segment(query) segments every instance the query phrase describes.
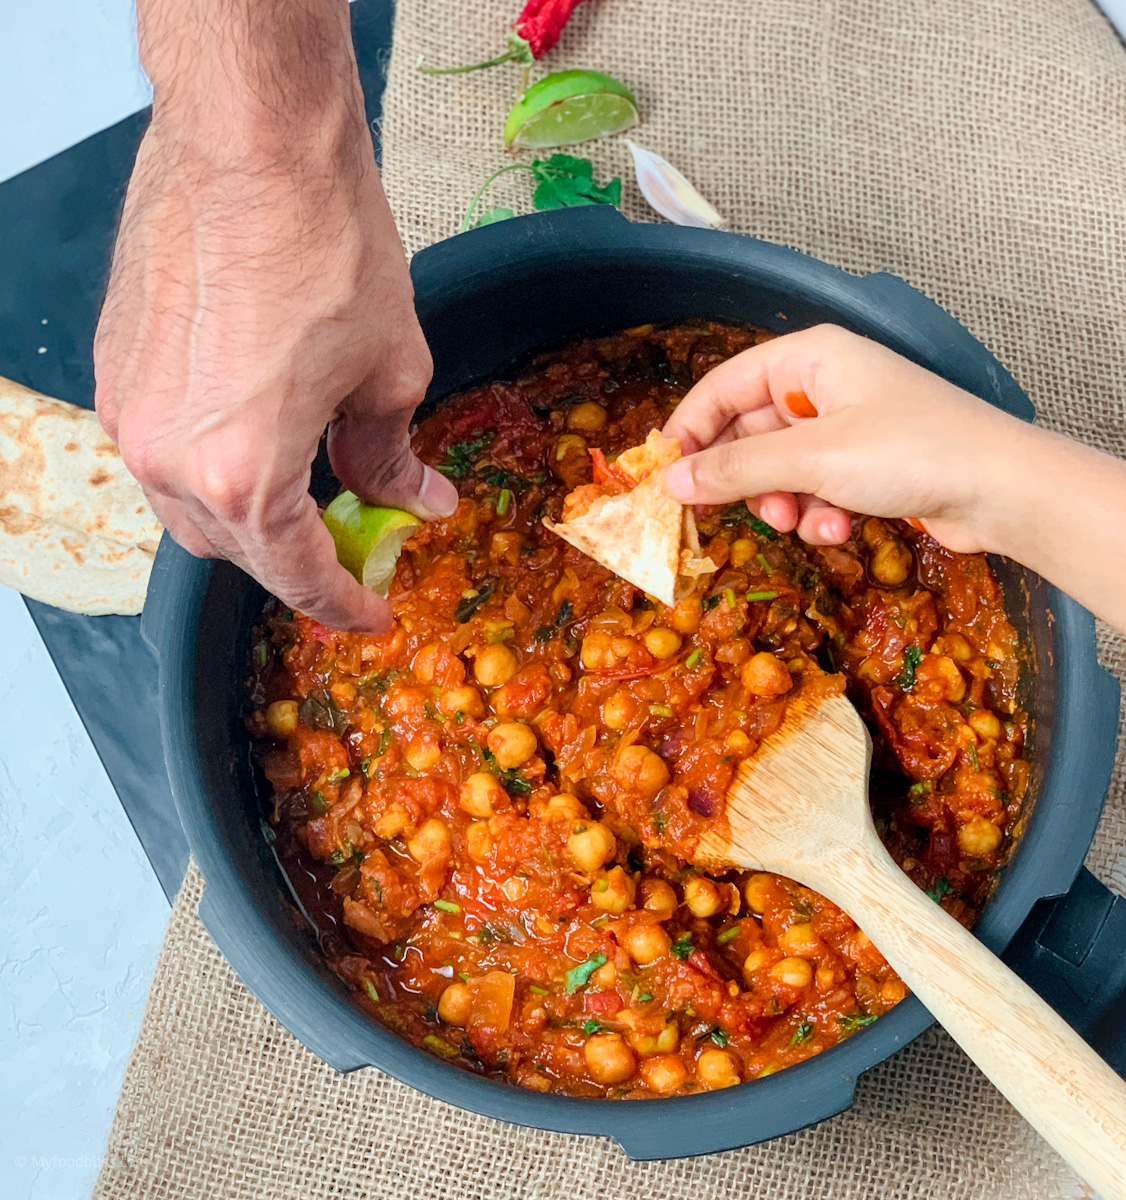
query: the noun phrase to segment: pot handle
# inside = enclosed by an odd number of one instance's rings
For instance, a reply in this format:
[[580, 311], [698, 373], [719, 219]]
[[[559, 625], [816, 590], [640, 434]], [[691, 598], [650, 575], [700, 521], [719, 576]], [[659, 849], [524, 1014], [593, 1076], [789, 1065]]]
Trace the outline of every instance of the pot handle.
[[870, 302], [876, 301], [880, 309], [888, 315], [888, 333], [894, 337], [896, 325], [909, 325], [917, 339], [920, 332], [931, 341], [931, 358], [940, 361], [952, 361], [961, 363], [957, 378], [951, 376], [951, 381], [1012, 415], [1027, 421], [1034, 420], [1035, 408], [1016, 380], [986, 348], [962, 325], [935, 302], [902, 279], [889, 273], [878, 272], [857, 279], [856, 285]]
[[1003, 955], [1003, 960], [1070, 1024], [1117, 1073], [1126, 1078], [1126, 899], [1114, 893], [1085, 868], [1081, 868], [1068, 894], [1038, 902]]

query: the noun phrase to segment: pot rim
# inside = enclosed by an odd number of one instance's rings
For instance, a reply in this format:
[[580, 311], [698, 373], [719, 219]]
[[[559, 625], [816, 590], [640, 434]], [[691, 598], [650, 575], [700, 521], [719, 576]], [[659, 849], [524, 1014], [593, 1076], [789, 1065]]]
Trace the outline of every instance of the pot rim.
[[[351, 1003], [335, 975], [279, 945], [284, 908], [268, 913], [255, 902], [247, 875], [253, 865], [228, 855], [214, 828], [211, 798], [198, 753], [199, 731], [195, 705], [197, 625], [210, 587], [246, 588], [246, 578], [229, 564], [194, 559], [164, 535], [154, 566], [142, 626], [159, 659], [162, 738], [176, 808], [206, 883], [199, 911], [205, 926], [249, 990], [307, 1047], [341, 1072], [372, 1065], [432, 1097], [486, 1116], [552, 1131], [612, 1136], [633, 1159], [670, 1158], [730, 1149], [794, 1131], [850, 1106], [858, 1076], [918, 1036], [934, 1021], [913, 994], [878, 1021], [811, 1059], [729, 1090], [627, 1104], [533, 1092], [446, 1064], [388, 1031]], [[1008, 372], [948, 313], [890, 274], [855, 276], [788, 248], [731, 233], [629, 223], [615, 210], [591, 208], [521, 217], [454, 237], [416, 254], [412, 268], [420, 317], [471, 295], [482, 280], [496, 287], [507, 275], [539, 265], [581, 267], [612, 255], [621, 262], [659, 262], [663, 267], [734, 272], [777, 287], [793, 289], [926, 366], [943, 365], [946, 377], [1027, 421], [1035, 410]], [[995, 952], [1003, 950], [1037, 900], [1067, 892], [1092, 839], [1112, 766], [1116, 729], [1101, 713], [1117, 713], [1117, 684], [1096, 662], [1093, 617], [1063, 593], [1045, 584], [1056, 655], [1057, 682], [1052, 751], [1024, 834], [974, 932]], [[1039, 803], [1041, 795], [1086, 797], [1085, 804]], [[749, 1129], [746, 1110], [753, 1094], [757, 1123]], [[433, 403], [443, 384], [437, 378], [426, 403]]]

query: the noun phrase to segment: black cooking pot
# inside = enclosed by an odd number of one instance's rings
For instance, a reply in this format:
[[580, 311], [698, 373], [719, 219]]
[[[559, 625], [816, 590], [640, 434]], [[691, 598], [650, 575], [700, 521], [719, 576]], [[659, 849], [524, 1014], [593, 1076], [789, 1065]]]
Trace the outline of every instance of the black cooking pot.
[[[266, 596], [260, 587], [228, 563], [196, 560], [165, 537], [153, 573], [142, 627], [159, 655], [163, 744], [178, 811], [206, 883], [199, 914], [245, 985], [312, 1051], [342, 1072], [371, 1064], [435, 1097], [482, 1114], [546, 1129], [613, 1136], [633, 1158], [697, 1155], [776, 1137], [835, 1114], [851, 1103], [858, 1075], [920, 1034], [933, 1020], [914, 996], [840, 1045], [783, 1072], [726, 1091], [634, 1104], [543, 1095], [479, 1077], [441, 1062], [377, 1025], [354, 1005], [345, 986], [326, 966], [310, 927], [299, 915], [270, 847], [241, 718], [251, 628]], [[629, 223], [610, 208], [596, 207], [514, 219], [450, 239], [418, 254], [412, 265], [419, 316], [433, 352], [436, 372], [425, 407], [468, 386], [504, 375], [532, 355], [576, 338], [644, 323], [700, 318], [732, 319], [783, 331], [830, 320], [878, 340], [1012, 414], [1031, 420], [1032, 405], [1002, 366], [950, 316], [902, 281], [884, 273], [857, 278], [788, 249], [733, 234]], [[1117, 684], [1096, 662], [1093, 618], [1068, 597], [1022, 569], [999, 562], [1012, 619], [1030, 651], [1023, 702], [1032, 715], [1030, 746], [1035, 800], [1020, 843], [976, 931], [998, 953], [1010, 942], [1041, 897], [1062, 896], [1073, 885], [1098, 820], [1114, 754], [1119, 699]], [[1021, 933], [1019, 965], [1083, 1032], [1109, 1028], [1099, 1047], [1126, 1068], [1126, 1043], [1110, 1044], [1126, 1022], [1126, 907], [1084, 871], [1067, 901], [1039, 905]]]

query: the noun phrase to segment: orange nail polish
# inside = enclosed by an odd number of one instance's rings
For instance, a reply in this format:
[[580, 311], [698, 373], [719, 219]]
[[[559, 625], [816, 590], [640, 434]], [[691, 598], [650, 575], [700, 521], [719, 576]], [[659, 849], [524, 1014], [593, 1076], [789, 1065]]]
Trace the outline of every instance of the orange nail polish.
[[784, 401], [785, 405], [793, 415], [803, 418], [817, 417], [818, 413], [804, 392], [797, 391], [785, 394]]
[[925, 527], [921, 519], [915, 518], [908, 518], [908, 524], [917, 531], [925, 533], [926, 531]]

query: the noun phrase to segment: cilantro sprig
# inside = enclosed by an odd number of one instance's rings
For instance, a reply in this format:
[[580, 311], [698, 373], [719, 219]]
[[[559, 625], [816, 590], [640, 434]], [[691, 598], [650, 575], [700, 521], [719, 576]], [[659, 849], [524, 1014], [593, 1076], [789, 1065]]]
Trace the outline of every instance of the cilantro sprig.
[[531, 202], [537, 212], [597, 204], [619, 205], [621, 200], [621, 180], [617, 177], [602, 185], [593, 178], [593, 165], [590, 160], [556, 152], [546, 159], [535, 159], [530, 163], [512, 163], [499, 168], [488, 177], [474, 195], [460, 226], [461, 232], [511, 218], [515, 214], [511, 208], [501, 206], [484, 210], [475, 217], [477, 206], [486, 189], [501, 175], [514, 171], [525, 171], [531, 174], [535, 185]]

